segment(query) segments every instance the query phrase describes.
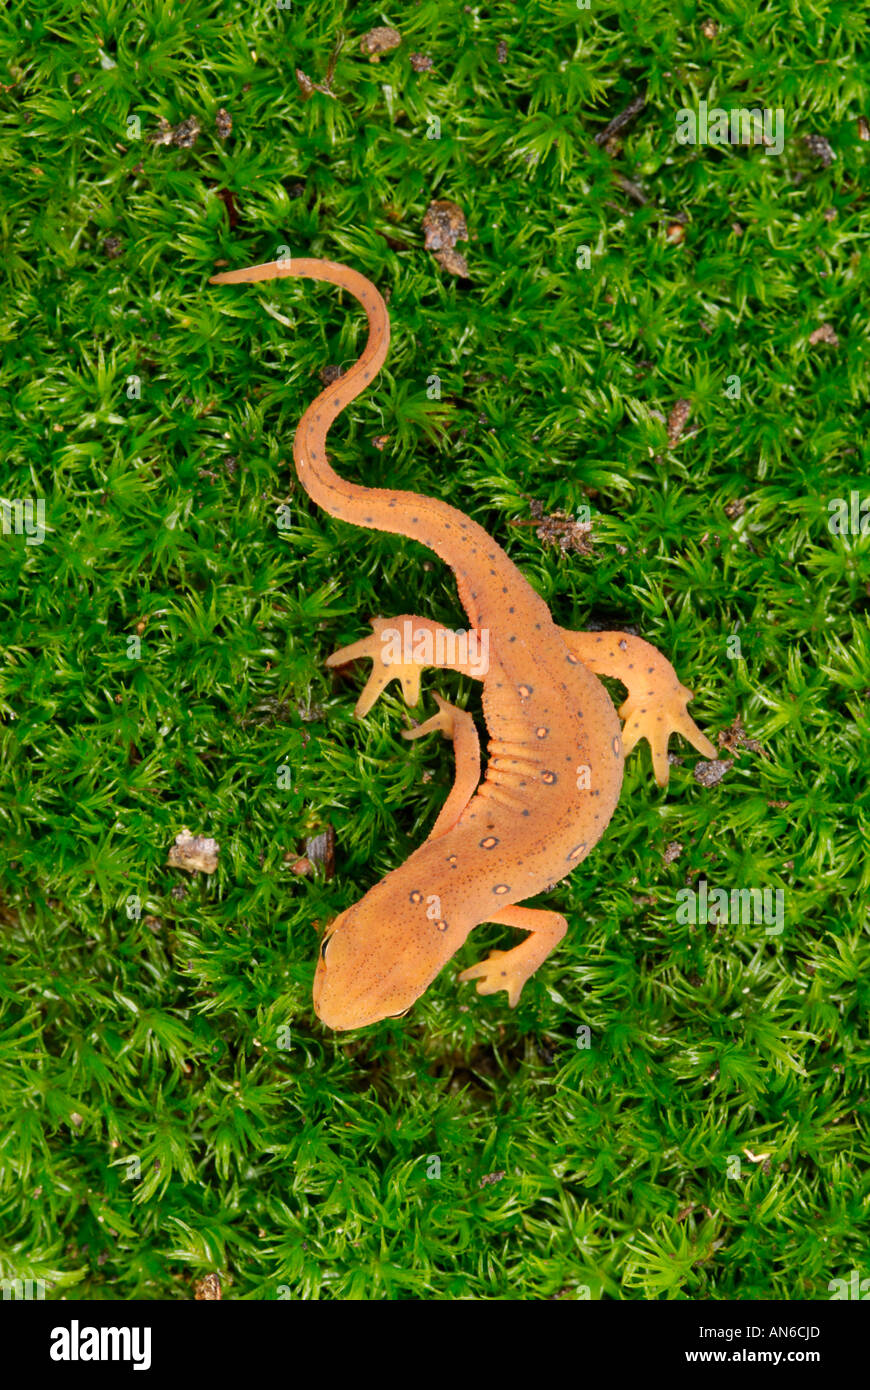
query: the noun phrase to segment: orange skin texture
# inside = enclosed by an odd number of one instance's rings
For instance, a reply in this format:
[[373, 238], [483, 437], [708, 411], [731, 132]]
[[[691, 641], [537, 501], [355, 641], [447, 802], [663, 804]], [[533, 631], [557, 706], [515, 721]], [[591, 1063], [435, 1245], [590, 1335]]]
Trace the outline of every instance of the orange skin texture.
[[[213, 276], [212, 284], [286, 277], [319, 279], [348, 290], [368, 314], [369, 338], [358, 363], [315, 398], [303, 415], [294, 438], [294, 460], [300, 482], [316, 504], [347, 522], [416, 539], [431, 548], [453, 571], [471, 631], [488, 637], [488, 666], [482, 675], [484, 715], [490, 736], [488, 765], [481, 781], [478, 741], [470, 716], [439, 699], [440, 714], [409, 736], [438, 729], [453, 740], [457, 758], [457, 782], [430, 836], [413, 854], [331, 923], [323, 937], [312, 992], [319, 1019], [335, 1031], [356, 1028], [407, 1012], [480, 923], [496, 921], [527, 931], [524, 942], [463, 972], [484, 995], [504, 988], [514, 1006], [525, 982], [560, 940], [567, 926], [560, 913], [521, 906], [528, 897], [549, 890], [580, 863], [600, 839], [620, 798], [625, 754], [643, 737], [649, 738], [657, 781], [667, 783], [667, 737], [677, 729], [709, 758], [716, 752], [685, 711], [691, 697], [661, 653], [642, 640], [622, 633], [573, 633], [556, 626], [547, 606], [496, 542], [468, 516], [439, 500], [408, 492], [358, 486], [338, 476], [327, 461], [326, 432], [338, 413], [370, 385], [387, 356], [390, 328], [386, 305], [374, 285], [355, 270], [329, 261], [295, 258]], [[332, 666], [363, 655], [374, 660], [373, 672], [356, 712], [363, 715], [390, 679], [399, 678], [408, 704], [419, 697], [420, 663], [385, 659], [381, 630], [411, 621], [416, 631], [438, 627], [424, 618], [405, 614], [329, 659]], [[595, 673], [616, 676], [628, 686], [624, 731], [609, 695]], [[457, 659], [442, 664], [480, 678], [480, 672]]]

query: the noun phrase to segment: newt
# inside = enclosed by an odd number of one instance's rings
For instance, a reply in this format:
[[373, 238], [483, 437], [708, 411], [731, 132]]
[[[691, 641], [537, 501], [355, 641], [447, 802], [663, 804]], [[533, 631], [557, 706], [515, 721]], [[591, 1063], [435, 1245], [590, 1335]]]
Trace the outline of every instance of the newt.
[[[325, 928], [315, 972], [312, 1003], [322, 1023], [335, 1030], [354, 1029], [406, 1014], [480, 923], [503, 924], [527, 933], [520, 943], [460, 972], [459, 981], [475, 981], [480, 995], [504, 990], [515, 1007], [524, 985], [564, 937], [568, 924], [560, 911], [528, 906], [526, 899], [548, 891], [583, 862], [601, 838], [619, 800], [625, 756], [646, 738], [659, 787], [668, 784], [668, 737], [677, 731], [708, 759], [716, 750], [686, 712], [693, 693], [681, 684], [671, 664], [649, 643], [623, 631], [576, 632], [556, 625], [547, 605], [496, 541], [476, 521], [436, 497], [354, 484], [336, 473], [326, 457], [326, 435], [337, 415], [372, 384], [388, 353], [390, 326], [386, 303], [372, 282], [351, 268], [326, 260], [294, 258], [213, 275], [210, 283], [225, 284], [288, 277], [324, 281], [348, 291], [367, 314], [369, 335], [357, 363], [318, 395], [303, 413], [294, 436], [293, 455], [299, 482], [314, 502], [345, 522], [416, 539], [452, 568], [470, 629], [458, 634], [414, 613], [373, 621], [371, 634], [335, 652], [326, 661], [331, 668], [366, 657], [374, 664], [354, 710], [363, 718], [392, 679], [399, 680], [406, 704], [418, 705], [424, 664], [461, 672], [481, 681], [483, 711], [489, 735], [486, 773], [481, 777], [480, 743], [472, 716], [436, 695], [437, 713], [404, 735], [411, 739], [437, 731], [454, 742], [456, 781], [425, 843]], [[618, 714], [599, 676], [616, 677], [628, 690]]]

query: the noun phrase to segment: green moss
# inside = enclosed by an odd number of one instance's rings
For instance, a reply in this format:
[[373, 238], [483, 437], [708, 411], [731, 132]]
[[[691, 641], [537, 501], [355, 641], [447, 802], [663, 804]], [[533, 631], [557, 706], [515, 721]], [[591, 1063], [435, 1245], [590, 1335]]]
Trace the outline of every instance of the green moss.
[[[856, 120], [869, 109], [861, 12], [826, 0], [798, 20], [786, 2], [719, 4], [715, 37], [694, 3], [466, 5], [429, 0], [388, 13], [366, 4], [26, 5], [14, 0], [0, 42], [2, 497], [45, 500], [45, 542], [0, 535], [0, 914], [4, 962], [0, 976], [0, 1277], [45, 1278], [51, 1296], [174, 1298], [217, 1269], [228, 1297], [407, 1297], [826, 1298], [829, 1279], [867, 1268], [867, 843], [868, 538], [829, 531], [830, 499], [867, 494], [866, 159]], [[717, 787], [697, 786], [685, 744], [666, 797], [654, 789], [646, 750], [631, 755], [621, 806], [594, 856], [543, 900], [568, 915], [572, 931], [510, 1012], [503, 995], [480, 1000], [447, 969], [406, 1020], [337, 1038], [318, 1025], [309, 998], [319, 928], [411, 851], [430, 827], [453, 776], [440, 739], [405, 745], [402, 702], [390, 695], [357, 725], [354, 681], [334, 682], [323, 660], [379, 614], [415, 610], [461, 622], [452, 576], [418, 544], [355, 529], [317, 511], [292, 478], [291, 433], [326, 364], [352, 362], [364, 339], [362, 314], [325, 285], [207, 286], [215, 267], [273, 259], [283, 246], [352, 263], [389, 292], [394, 342], [385, 373], [334, 427], [332, 459], [350, 478], [430, 492], [471, 513], [505, 546], [566, 626], [627, 625], [660, 646], [697, 696], [691, 713], [712, 734], [739, 719], [764, 751], [742, 748]], [[677, 145], [674, 112], [699, 102], [784, 108], [784, 152]], [[677, 892], [701, 875], [713, 886], [783, 889], [785, 930], [678, 922]], [[458, 202], [469, 224], [469, 281], [454, 280], [423, 247], [421, 221], [433, 196]], [[593, 508], [594, 552], [563, 554], [528, 525], [536, 503], [547, 513]], [[183, 825], [221, 843], [218, 873], [189, 880], [165, 861]], [[336, 876], [293, 874], [308, 830], [335, 827]], [[375, 66], [358, 52], [361, 34], [392, 19], [403, 45]], [[648, 103], [607, 150], [594, 136], [641, 91]], [[192, 148], [153, 144], [160, 119], [203, 127]], [[301, 98], [294, 69], [322, 83], [340, 30], [332, 97]], [[479, 692], [449, 676], [427, 676], [424, 703], [436, 687], [479, 709]], [[465, 965], [511, 934], [489, 925], [460, 954]], [[666, 420], [679, 398], [692, 403], [683, 436], [670, 448]], [[831, 142], [832, 163], [807, 146], [811, 133]], [[233, 117], [227, 140], [214, 131], [218, 107]], [[432, 57], [432, 71], [414, 72], [411, 51]], [[807, 340], [829, 323], [839, 344]]]

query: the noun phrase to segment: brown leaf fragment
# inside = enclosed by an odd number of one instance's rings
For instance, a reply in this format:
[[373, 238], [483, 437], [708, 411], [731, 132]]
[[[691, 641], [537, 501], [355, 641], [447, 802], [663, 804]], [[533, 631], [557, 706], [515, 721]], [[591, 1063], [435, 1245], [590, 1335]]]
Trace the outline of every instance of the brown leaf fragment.
[[193, 116], [177, 125], [173, 132], [173, 143], [179, 148], [192, 148], [196, 142], [201, 130], [198, 120]]
[[821, 325], [810, 333], [808, 340], [809, 345], [815, 345], [819, 343], [825, 343], [835, 347], [839, 345], [839, 339], [835, 331], [831, 325], [826, 323]]
[[209, 1273], [195, 1283], [194, 1288], [196, 1301], [220, 1301], [222, 1297], [220, 1276], [215, 1273]]
[[870, 141], [870, 125], [864, 116], [860, 116], [857, 121], [857, 130], [858, 136], [861, 141]]
[[165, 118], [161, 117], [159, 121], [158, 131], [150, 136], [151, 143], [157, 145], [174, 145], [179, 148], [191, 148], [195, 144], [201, 129], [199, 122], [195, 117], [190, 117], [173, 128]]
[[430, 56], [414, 52], [410, 54], [409, 60], [412, 67], [416, 72], [424, 72], [433, 69], [433, 60]]
[[325, 830], [306, 839], [305, 854], [312, 865], [323, 865], [326, 879], [334, 877], [335, 863], [335, 834], [332, 826], [328, 825]]
[[606, 145], [610, 138], [616, 134], [634, 119], [644, 108], [646, 104], [646, 97], [644, 93], [635, 96], [624, 110], [616, 116], [599, 132], [595, 136], [595, 142], [599, 145]]
[[823, 136], [813, 133], [805, 136], [805, 142], [811, 154], [820, 161], [823, 167], [829, 167], [836, 157], [834, 152], [828, 140]]
[[360, 50], [374, 62], [379, 62], [381, 55], [391, 51], [401, 44], [401, 35], [399, 31], [387, 26], [377, 26], [364, 35], [360, 41]]
[[426, 249], [434, 251], [450, 249], [460, 240], [468, 240], [468, 232], [464, 214], [457, 204], [448, 200], [432, 200], [423, 217], [424, 245]]
[[302, 94], [305, 99], [310, 98], [314, 93], [315, 89], [315, 85], [312, 81], [301, 69], [297, 68], [295, 71], [295, 75]]
[[593, 553], [589, 539], [592, 529], [592, 522], [582, 522], [562, 512], [557, 512], [543, 518], [536, 531], [537, 537], [543, 542], [558, 545], [563, 553], [573, 552], [586, 555]]
[[500, 64], [504, 64], [507, 60], [509, 51], [507, 42], [505, 40], [501, 40], [497, 45], [496, 54], [496, 59]]
[[373, 446], [382, 451], [390, 440], [389, 434], [379, 435], [380, 436], [373, 437], [372, 442]]
[[303, 70], [296, 68], [295, 74], [303, 99], [308, 100], [317, 92], [336, 100], [336, 94], [332, 91], [328, 80], [323, 84], [313, 82]]
[[673, 841], [668, 844], [663, 853], [663, 861], [666, 865], [671, 863], [678, 859], [683, 853], [683, 846], [681, 842], [677, 841]]
[[220, 139], [225, 141], [232, 132], [233, 125], [231, 116], [225, 108], [222, 107], [217, 110], [215, 121], [217, 133]]
[[176, 837], [175, 844], [169, 848], [168, 866], [181, 868], [190, 873], [202, 872], [208, 874], [215, 872], [218, 862], [219, 846], [213, 838], [194, 836], [184, 827]]
[[484, 1175], [479, 1179], [479, 1185], [481, 1188], [488, 1185], [502, 1181], [506, 1175], [505, 1169]]
[[737, 498], [726, 504], [724, 510], [729, 519], [733, 520], [738, 518], [744, 514], [746, 509], [746, 503], [744, 499]]
[[320, 369], [319, 374], [320, 379], [324, 386], [329, 386], [341, 378], [344, 374], [343, 368], [339, 365], [335, 364], [329, 364]]
[[153, 145], [170, 145], [173, 143], [174, 129], [164, 117], [160, 117], [157, 132], [153, 133], [150, 138]]
[[667, 421], [668, 441], [669, 446], [673, 447], [679, 440], [691, 413], [691, 401], [681, 398], [675, 404], [672, 408]]
[[239, 220], [239, 212], [233, 195], [228, 189], [217, 189], [215, 194], [222, 199], [226, 208], [228, 220], [230, 228], [234, 228], [237, 224]]
[[693, 773], [695, 781], [700, 785], [709, 788], [718, 784], [733, 765], [733, 760], [699, 760], [694, 767]]
[[458, 277], [468, 279], [470, 274], [466, 260], [464, 256], [452, 249], [445, 249], [434, 253], [436, 261], [448, 272]]
[[764, 749], [758, 740], [747, 737], [741, 717], [737, 716], [728, 728], [719, 732], [718, 739], [720, 748], [732, 752], [744, 747], [755, 753], [764, 754]]

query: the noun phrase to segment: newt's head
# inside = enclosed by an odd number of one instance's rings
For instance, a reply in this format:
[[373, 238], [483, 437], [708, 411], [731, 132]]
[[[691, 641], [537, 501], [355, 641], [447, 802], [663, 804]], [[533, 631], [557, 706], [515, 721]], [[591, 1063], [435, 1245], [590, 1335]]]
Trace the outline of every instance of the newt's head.
[[323, 1023], [334, 1030], [350, 1030], [406, 1013], [457, 949], [472, 924], [446, 923], [440, 915], [441, 907], [438, 897], [426, 898], [420, 890], [407, 888], [407, 877], [396, 870], [329, 925], [322, 940], [313, 985], [314, 1009]]

